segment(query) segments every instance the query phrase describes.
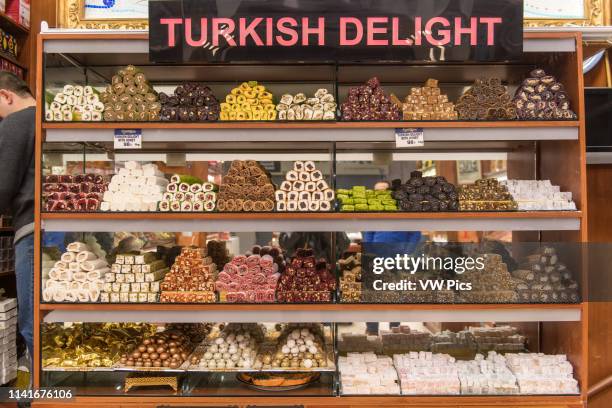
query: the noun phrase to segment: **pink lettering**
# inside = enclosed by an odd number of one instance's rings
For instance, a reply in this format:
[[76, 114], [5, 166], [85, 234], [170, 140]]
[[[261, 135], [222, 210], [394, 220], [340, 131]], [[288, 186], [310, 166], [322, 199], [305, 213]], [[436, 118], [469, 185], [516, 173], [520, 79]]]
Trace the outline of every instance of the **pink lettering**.
[[388, 23], [388, 17], [367, 17], [367, 45], [378, 46], [388, 46], [388, 39], [375, 39], [374, 36], [376, 34], [387, 34], [387, 27], [375, 27], [375, 24], [380, 23]]
[[420, 17], [415, 17], [415, 45], [420, 46], [422, 43], [422, 18]]
[[298, 40], [298, 35], [297, 31], [292, 27], [297, 27], [297, 22], [294, 18], [288, 17], [284, 17], [279, 19], [277, 23], [277, 27], [278, 31], [289, 36], [291, 39], [286, 39], [279, 35], [276, 36], [276, 41], [282, 46], [293, 46], [297, 44]]
[[318, 38], [317, 43], [320, 47], [321, 46], [325, 45], [325, 17], [318, 17], [318, 26], [315, 28], [309, 28], [308, 23], [309, 19], [306, 17], [302, 17], [302, 46], [309, 46], [309, 35], [316, 34]]
[[501, 24], [502, 20], [502, 18], [498, 17], [481, 17], [479, 22], [486, 24], [487, 26], [487, 45], [492, 46], [490, 45], [494, 45], [495, 24]]
[[476, 17], [471, 17], [469, 27], [463, 28], [462, 25], [462, 17], [455, 17], [455, 26], [454, 45], [462, 45], [462, 34], [470, 34], [470, 45], [474, 46], [477, 45], [477, 34], [478, 22]]
[[441, 36], [441, 38], [434, 38], [432, 29], [433, 29], [434, 24], [440, 24], [444, 27], [449, 27], [450, 23], [446, 18], [440, 17], [436, 17], [431, 19], [426, 23], [425, 28], [425, 36], [428, 42], [433, 45], [438, 46], [443, 46], [448, 44], [451, 40], [451, 35], [450, 30], [443, 30], [441, 29], [437, 30], [437, 34]]
[[392, 45], [395, 46], [408, 46], [412, 44], [413, 40], [409, 38], [400, 39], [399, 36], [399, 20], [397, 17], [393, 17], [392, 20]]
[[269, 17], [267, 18], [266, 19], [266, 45], [271, 46], [273, 42], [273, 19]]
[[264, 20], [259, 17], [254, 19], [250, 24], [246, 25], [246, 18], [239, 18], [239, 27], [240, 33], [239, 40], [240, 46], [245, 46], [247, 37], [251, 37], [256, 46], [262, 46], [264, 45], [260, 37], [255, 31], [256, 26]]
[[202, 47], [207, 41], [207, 18], [201, 18], [201, 30], [200, 39], [196, 41], [193, 39], [192, 24], [192, 18], [185, 18], [185, 29], [186, 41], [189, 46], [196, 47]]
[[176, 45], [175, 29], [175, 25], [181, 25], [182, 23], [182, 19], [178, 18], [163, 18], [161, 19], [160, 20], [160, 24], [163, 25], [168, 25], [168, 46], [171, 47], [175, 47]]
[[[352, 17], [340, 17], [340, 46], [353, 46], [358, 44], [362, 41], [363, 35], [363, 26], [360, 20], [356, 18]], [[351, 39], [347, 38], [349, 24], [353, 25], [356, 31], [355, 38]]]
[[[233, 39], [231, 35], [235, 29], [235, 23], [232, 19], [226, 18], [214, 18], [212, 26], [212, 40], [213, 46], [219, 46], [219, 37], [223, 36], [226, 41], [228, 45], [236, 47], [236, 43]], [[222, 25], [227, 25], [227, 27], [221, 29]]]

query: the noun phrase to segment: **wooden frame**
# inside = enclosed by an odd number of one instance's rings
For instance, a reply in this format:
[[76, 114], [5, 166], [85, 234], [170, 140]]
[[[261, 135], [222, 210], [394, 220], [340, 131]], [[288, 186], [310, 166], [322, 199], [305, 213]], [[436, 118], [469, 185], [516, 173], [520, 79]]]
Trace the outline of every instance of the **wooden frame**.
[[110, 30], [148, 30], [148, 19], [98, 19], [94, 20], [85, 18], [84, 8], [85, 4], [85, 0], [58, 0], [58, 20], [60, 28], [75, 29], [87, 29]]
[[[450, 307], [467, 310], [500, 308], [517, 310], [528, 307], [581, 309], [582, 320], [566, 324], [562, 322], [548, 322], [544, 327], [548, 335], [544, 351], [567, 352], [576, 368], [575, 373], [581, 384], [581, 396], [521, 396], [433, 397], [403, 396], [373, 397], [290, 397], [286, 396], [266, 397], [191, 397], [183, 399], [171, 396], [140, 397], [80, 396], [74, 400], [75, 406], [89, 405], [93, 408], [112, 406], [151, 408], [161, 405], [195, 405], [202, 406], [237, 405], [242, 407], [251, 404], [276, 405], [290, 405], [301, 404], [306, 407], [339, 407], [384, 405], [391, 407], [494, 407], [528, 407], [573, 408], [584, 407], [588, 388], [588, 302], [577, 305], [455, 305]], [[539, 169], [540, 176], [557, 181], [570, 176], [566, 186], [576, 195], [579, 212], [560, 215], [582, 219], [580, 231], [545, 232], [543, 240], [585, 242], [587, 238], [587, 224], [585, 136], [583, 89], [581, 69], [582, 54], [580, 33], [528, 33], [525, 37], [544, 39], [555, 38], [576, 40], [577, 52], [566, 57], [571, 63], [559, 65], [560, 79], [565, 83], [580, 120], [571, 124], [580, 128], [579, 140], [541, 142], [540, 160], [551, 162]], [[35, 250], [34, 298], [34, 341], [36, 350], [41, 350], [39, 324], [45, 314], [55, 310], [83, 310], [102, 309], [106, 311], [150, 309], [161, 310], [232, 310], [251, 309], [258, 305], [139, 305], [41, 305], [40, 293], [41, 277], [40, 262], [41, 258], [40, 245], [42, 222], [46, 219], [70, 219], [79, 217], [116, 219], [193, 218], [193, 214], [119, 214], [115, 213], [93, 214], [43, 214], [41, 199], [42, 146], [46, 129], [59, 128], [113, 128], [118, 125], [110, 123], [90, 124], [44, 124], [39, 114], [36, 121]], [[528, 213], [481, 213], [399, 214], [381, 214], [380, 217], [402, 218], [427, 217], [439, 219], [448, 218], [511, 217], [536, 218], [546, 214]], [[43, 45], [45, 38], [64, 39], [91, 39], [96, 37], [77, 34], [43, 35], [38, 36], [37, 92], [37, 109], [42, 112], [44, 91], [43, 76]], [[127, 124], [131, 126], [170, 129], [176, 128], [205, 127], [265, 128], [270, 127], [285, 128], [298, 127], [302, 124], [179, 124]], [[357, 305], [332, 304], [315, 306], [332, 309], [381, 310], [387, 308], [445, 310], [449, 305]], [[372, 214], [282, 214], [287, 218], [368, 217]], [[201, 217], [230, 218], [267, 218], [269, 214], [215, 214], [201, 214]], [[271, 305], [262, 307], [289, 312], [307, 309], [310, 305]], [[41, 386], [40, 354], [34, 353], [34, 386]], [[390, 124], [368, 123], [352, 123], [347, 125], [355, 128], [394, 127]], [[70, 406], [71, 402], [49, 402], [36, 402], [33, 406], [58, 407]], [[340, 127], [339, 123], [315, 125], [304, 124], [307, 127]], [[558, 157], [550, 161], [553, 155], [562, 155], [563, 162], [569, 164], [560, 169]], [[498, 127], [489, 123], [469, 123], [474, 127]], [[528, 126], [554, 126], [545, 122], [533, 122]], [[562, 340], [569, 330], [573, 333], [571, 341]], [[123, 36], [116, 35], [103, 38], [121, 40]], [[510, 126], [526, 126], [521, 121]], [[439, 125], [452, 127], [457, 124]], [[509, 126], [507, 122], [499, 126]]]
[[[609, 7], [609, 2], [606, 6], [606, 0], [584, 0], [584, 18], [580, 19], [558, 19], [536, 18], [529, 18], [525, 17], [524, 26], [529, 27], [572, 26], [599, 26], [606, 25], [606, 7]], [[562, 1], [549, 2], [556, 5], [562, 4]]]

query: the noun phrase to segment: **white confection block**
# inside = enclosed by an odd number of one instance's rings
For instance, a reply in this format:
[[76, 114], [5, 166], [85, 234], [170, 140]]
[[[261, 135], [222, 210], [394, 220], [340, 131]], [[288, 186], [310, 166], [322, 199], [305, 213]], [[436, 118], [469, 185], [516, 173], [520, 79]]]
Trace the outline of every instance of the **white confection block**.
[[17, 302], [16, 298], [5, 298], [7, 299], [0, 300], [0, 312], [6, 312], [17, 307]]

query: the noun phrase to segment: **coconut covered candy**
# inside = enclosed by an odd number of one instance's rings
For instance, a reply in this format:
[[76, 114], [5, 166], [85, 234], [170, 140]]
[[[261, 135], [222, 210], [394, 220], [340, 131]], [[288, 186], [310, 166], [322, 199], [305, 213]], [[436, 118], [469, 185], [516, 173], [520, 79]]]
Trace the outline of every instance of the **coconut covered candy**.
[[105, 104], [104, 115], [104, 121], [159, 121], [162, 106], [159, 102], [157, 93], [149, 83], [144, 73], [134, 66], [130, 65], [120, 70], [112, 78], [112, 82], [101, 95], [101, 101]]
[[316, 91], [313, 97], [308, 97], [303, 93], [298, 93], [294, 95], [290, 94], [286, 94], [282, 95], [280, 101], [276, 107], [278, 119], [291, 121], [298, 120], [334, 120], [337, 106], [333, 95], [326, 88], [321, 88]]
[[214, 284], [217, 268], [211, 257], [208, 256], [206, 248], [196, 248], [186, 247], [181, 250], [180, 255], [176, 258], [168, 273], [164, 277], [161, 287], [162, 292], [160, 296], [160, 302], [165, 303], [213, 303], [217, 300], [214, 290]]
[[275, 207], [275, 186], [272, 184], [270, 176], [267, 172], [257, 161], [251, 160], [233, 160], [227, 173], [223, 178], [219, 190], [217, 201], [217, 209], [221, 212], [254, 212], [273, 211]]
[[516, 92], [513, 100], [519, 119], [540, 119], [544, 120], [557, 119], [563, 119], [574, 120], [578, 117], [571, 109], [569, 99], [564, 87], [554, 76], [548, 74], [542, 69], [535, 69], [529, 73], [529, 78], [525, 79]]
[[325, 349], [323, 330], [320, 324], [289, 324], [283, 330], [276, 343], [275, 351], [260, 353], [257, 358], [254, 368], [261, 369], [279, 369], [277, 368], [300, 370], [305, 370], [321, 368], [328, 368], [328, 362]]
[[335, 195], [333, 190], [329, 188], [322, 172], [316, 169], [316, 164], [312, 161], [294, 161], [293, 170], [288, 171], [283, 182], [275, 193], [276, 205], [277, 211], [296, 211], [307, 212], [330, 211]]
[[171, 177], [170, 182], [166, 187], [166, 191], [163, 194], [162, 199], [158, 205], [159, 211], [166, 212], [213, 212], [216, 206], [218, 188], [214, 183], [206, 182], [197, 177], [186, 175], [180, 175], [176, 174]]
[[218, 121], [220, 113], [220, 107], [219, 102], [209, 87], [198, 83], [189, 82], [176, 87], [172, 95], [168, 95], [164, 93], [159, 93], [159, 101], [161, 104], [161, 121]]
[[281, 248], [267, 246], [261, 247], [255, 246], [249, 254], [235, 256], [230, 262], [225, 264], [223, 270], [218, 274], [215, 284], [215, 289], [219, 294], [220, 301], [230, 303], [270, 303], [276, 300], [275, 294], [278, 281], [284, 269], [285, 263]]
[[458, 193], [459, 197], [459, 211], [516, 211], [518, 207], [512, 196], [508, 191], [507, 187], [502, 184], [496, 179], [479, 179], [473, 184], [464, 185], [459, 187]]
[[220, 104], [221, 113], [219, 118], [223, 121], [248, 121], [252, 120], [261, 121], [269, 121], [277, 119], [276, 107], [273, 101], [273, 94], [266, 90], [265, 86], [261, 85], [256, 81], [243, 82], [240, 86], [232, 89], [230, 93], [226, 96], [225, 101]]
[[403, 113], [403, 119], [412, 121], [419, 120], [458, 120], [458, 114], [455, 109], [454, 103], [450, 101], [447, 95], [442, 93], [438, 85], [438, 80], [434, 79], [428, 79], [425, 83], [423, 87], [415, 87], [411, 88], [410, 94], [404, 98], [401, 108]]
[[377, 77], [373, 77], [363, 85], [349, 89], [347, 100], [341, 104], [341, 110], [342, 120], [349, 121], [396, 121], [401, 120], [402, 114], [401, 110], [385, 93]]
[[459, 207], [459, 197], [456, 187], [442, 176], [435, 177], [431, 176], [424, 177], [420, 171], [414, 171], [410, 173], [410, 178], [403, 185], [399, 179], [392, 181], [393, 198], [397, 200], [399, 207], [402, 211], [421, 212], [435, 212], [456, 211]]
[[517, 118], [517, 112], [516, 108], [512, 102], [512, 97], [508, 94], [506, 86], [504, 86], [499, 78], [490, 78], [486, 79], [477, 79], [473, 84], [459, 99], [455, 107], [458, 114], [458, 118], [462, 120], [513, 120]]
[[277, 298], [279, 302], [288, 303], [305, 303], [328, 302], [332, 301], [332, 292], [336, 287], [336, 280], [334, 276], [331, 272], [331, 267], [324, 259], [316, 260], [312, 249], [298, 249], [295, 256], [289, 262], [277, 285]]
[[91, 86], [72, 85], [68, 84], [63, 87], [62, 91], [54, 95], [47, 94], [47, 104], [45, 114], [45, 120], [49, 122], [53, 121], [60, 122], [83, 121], [102, 121], [105, 106], [100, 99], [99, 92]]

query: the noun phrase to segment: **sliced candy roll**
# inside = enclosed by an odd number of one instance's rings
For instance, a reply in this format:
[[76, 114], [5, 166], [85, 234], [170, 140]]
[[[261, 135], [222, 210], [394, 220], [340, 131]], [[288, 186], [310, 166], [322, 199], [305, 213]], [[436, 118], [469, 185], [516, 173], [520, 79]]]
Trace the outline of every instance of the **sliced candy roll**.
[[299, 198], [299, 192], [295, 191], [289, 191], [287, 195], [287, 200], [290, 201], [297, 201]]
[[310, 174], [308, 171], [303, 171], [298, 173], [298, 178], [300, 181], [307, 182], [311, 181]]
[[287, 197], [287, 193], [286, 191], [278, 190], [275, 193], [275, 198], [277, 202], [285, 201]]
[[298, 181], [299, 179], [299, 171], [297, 170], [293, 170], [286, 173], [286, 180], [289, 181]]
[[288, 201], [287, 204], [287, 211], [297, 211], [298, 209], [298, 202], [296, 201]]
[[293, 188], [291, 188], [295, 191], [303, 191], [305, 186], [305, 183], [302, 181], [294, 181], [293, 184]]
[[312, 192], [316, 191], [316, 183], [312, 181], [305, 183], [305, 190], [309, 192]]
[[283, 201], [277, 201], [276, 206], [277, 211], [278, 211], [282, 212], [287, 211], [287, 203]]
[[328, 201], [319, 201], [320, 211], [327, 211], [331, 210], [331, 203]]
[[310, 201], [311, 199], [311, 193], [307, 191], [303, 191], [299, 193], [299, 201]]
[[170, 210], [174, 212], [178, 212], [181, 211], [181, 202], [179, 201], [172, 201], [170, 204]]
[[298, 204], [298, 211], [305, 212], [305, 211], [309, 211], [309, 204], [311, 204], [307, 201], [299, 201]]
[[287, 192], [292, 190], [292, 185], [291, 181], [286, 181], [288, 180], [284, 181], [283, 181], [280, 186], [280, 190]]

